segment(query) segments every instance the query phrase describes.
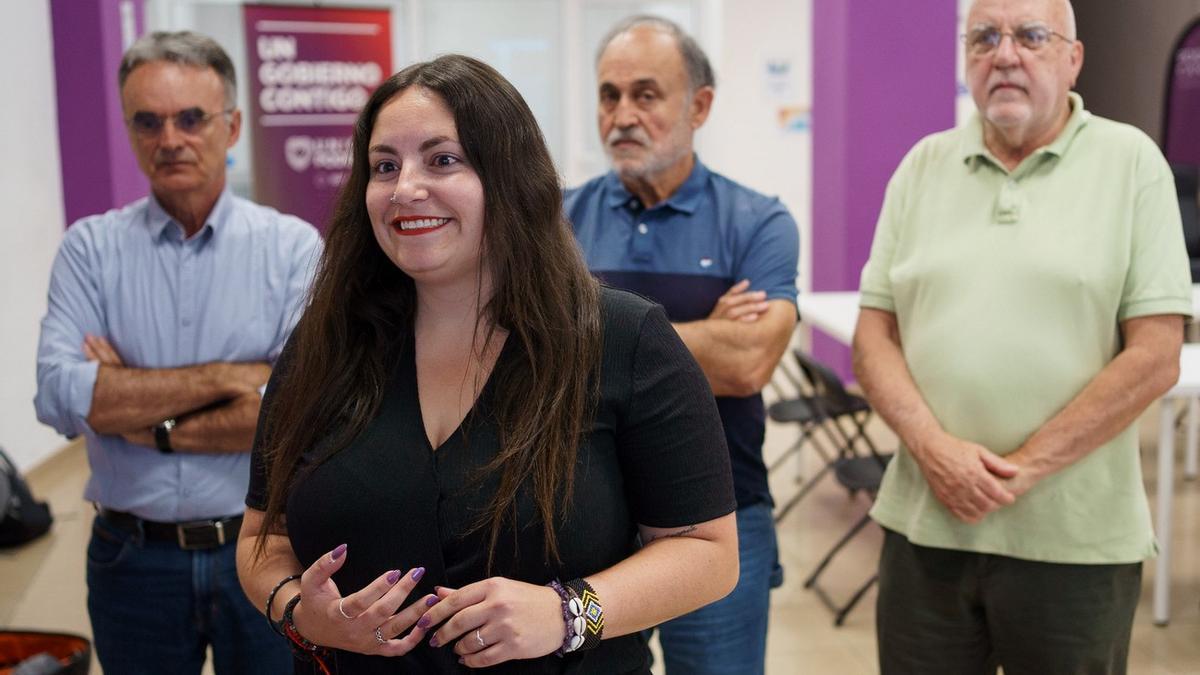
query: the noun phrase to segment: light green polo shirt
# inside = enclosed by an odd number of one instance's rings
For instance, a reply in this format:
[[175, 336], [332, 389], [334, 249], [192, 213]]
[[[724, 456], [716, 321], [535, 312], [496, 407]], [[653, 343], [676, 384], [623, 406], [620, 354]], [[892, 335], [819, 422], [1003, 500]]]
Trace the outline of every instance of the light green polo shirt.
[[[1071, 93], [1072, 113], [1061, 135], [1008, 172], [984, 146], [978, 113], [968, 125], [925, 137], [907, 154], [888, 185], [870, 257], [861, 277], [862, 306], [893, 312], [897, 317], [905, 360], [925, 401], [948, 433], [980, 444], [1001, 455], [1012, 452], [1073, 399], [1120, 350], [1120, 321], [1146, 315], [1191, 314], [1190, 273], [1171, 170], [1153, 142], [1136, 128], [1089, 114], [1079, 96]], [[1024, 559], [1065, 563], [1119, 563], [1140, 561], [1156, 552], [1139, 462], [1136, 425], [1132, 426], [1076, 463], [1041, 481], [1012, 505], [992, 513], [976, 526], [958, 520], [936, 499], [911, 455], [902, 447], [887, 472], [871, 516], [917, 545], [1000, 554]]]

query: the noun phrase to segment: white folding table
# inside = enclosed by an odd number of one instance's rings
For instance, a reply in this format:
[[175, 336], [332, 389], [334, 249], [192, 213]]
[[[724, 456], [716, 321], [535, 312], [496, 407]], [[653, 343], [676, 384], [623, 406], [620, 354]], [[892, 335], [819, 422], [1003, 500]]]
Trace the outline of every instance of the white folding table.
[[845, 345], [851, 344], [859, 312], [859, 294], [856, 290], [844, 292], [823, 292], [801, 293], [798, 298], [798, 305], [802, 323], [813, 325]]
[[1183, 400], [1188, 405], [1184, 478], [1193, 479], [1197, 476], [1199, 448], [1198, 441], [1198, 428], [1200, 424], [1200, 344], [1184, 344], [1181, 354], [1179, 380], [1160, 402], [1157, 485], [1157, 527], [1159, 554], [1156, 563], [1153, 615], [1154, 623], [1165, 626], [1169, 620], [1171, 539], [1175, 454], [1176, 401]]

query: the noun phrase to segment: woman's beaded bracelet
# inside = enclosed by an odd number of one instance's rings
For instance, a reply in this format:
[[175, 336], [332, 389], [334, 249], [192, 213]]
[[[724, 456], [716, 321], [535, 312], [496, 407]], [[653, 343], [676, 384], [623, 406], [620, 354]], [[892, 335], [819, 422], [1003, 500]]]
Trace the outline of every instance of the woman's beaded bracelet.
[[562, 646], [554, 653], [559, 656], [579, 650], [586, 650], [596, 647], [602, 638], [603, 626], [603, 609], [598, 597], [590, 585], [582, 579], [576, 579], [563, 584], [556, 579], [547, 584], [560, 595], [565, 629], [565, 636]]
[[[560, 597], [564, 624], [564, 637], [562, 645], [553, 653], [560, 657], [576, 649], [582, 644], [582, 640], [570, 615], [569, 607], [570, 597], [567, 591], [557, 579], [553, 579], [547, 585], [555, 591]], [[579, 624], [582, 629], [582, 619]]]
[[577, 649], [586, 650], [597, 647], [602, 639], [604, 623], [603, 607], [598, 596], [590, 585], [581, 578], [565, 582], [564, 587], [572, 597], [567, 606], [575, 626], [574, 619], [580, 618], [584, 619], [584, 625], [579, 634], [583, 637], [582, 643]]
[[292, 581], [300, 579], [301, 574], [294, 574], [286, 577], [276, 584], [267, 597], [264, 613], [269, 624], [274, 631], [281, 636], [286, 637], [282, 627], [282, 620], [279, 622], [275, 622], [272, 617], [272, 608], [274, 599], [283, 586]]
[[331, 675], [331, 671], [326, 661], [329, 654], [329, 650], [306, 639], [296, 628], [294, 620], [294, 610], [301, 600], [301, 594], [297, 593], [286, 605], [281, 622], [283, 632], [294, 654], [300, 660], [313, 662], [319, 672], [323, 675]]
[[323, 650], [322, 647], [310, 641], [300, 634], [295, 625], [294, 618], [294, 612], [295, 608], [301, 600], [301, 594], [297, 593], [294, 597], [289, 600], [285, 607], [281, 622], [283, 631], [289, 642], [294, 652], [303, 657], [309, 657]]

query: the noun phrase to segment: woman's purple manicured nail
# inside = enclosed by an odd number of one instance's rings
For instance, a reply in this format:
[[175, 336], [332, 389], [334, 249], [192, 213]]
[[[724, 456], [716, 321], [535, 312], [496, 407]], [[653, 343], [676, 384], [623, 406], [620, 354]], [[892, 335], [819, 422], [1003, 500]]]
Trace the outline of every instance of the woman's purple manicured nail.
[[427, 616], [423, 616], [417, 623], [417, 627], [421, 629], [425, 629], [429, 627], [431, 620]]
[[336, 561], [346, 552], [347, 548], [347, 544], [342, 544], [337, 547], [331, 552], [331, 560]]
[[436, 648], [440, 645], [439, 644], [437, 639], [436, 636], [429, 640], [429, 646], [432, 648]]
[[432, 607], [440, 601], [440, 598], [435, 595], [431, 595], [426, 599], [425, 603], [427, 607]]
[[401, 572], [398, 570], [394, 570], [389, 572], [386, 578], [387, 583], [390, 585], [394, 585], [399, 580], [401, 576]]
[[413, 581], [419, 581], [425, 573], [425, 567], [419, 567], [414, 569], [411, 574]]

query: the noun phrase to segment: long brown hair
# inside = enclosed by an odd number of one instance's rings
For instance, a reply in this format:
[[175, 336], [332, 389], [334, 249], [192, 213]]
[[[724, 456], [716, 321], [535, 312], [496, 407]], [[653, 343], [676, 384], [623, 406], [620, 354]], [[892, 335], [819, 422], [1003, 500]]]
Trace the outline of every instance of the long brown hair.
[[307, 310], [292, 333], [288, 363], [263, 424], [269, 487], [265, 531], [282, 531], [282, 518], [302, 453], [321, 444], [317, 464], [347, 446], [377, 414], [383, 391], [405, 340], [411, 340], [416, 304], [414, 282], [388, 259], [376, 244], [364, 200], [370, 172], [367, 149], [376, 118], [382, 106], [413, 85], [439, 94], [453, 114], [465, 157], [480, 177], [485, 197], [483, 253], [493, 277], [494, 293], [481, 311], [490, 331], [497, 326], [509, 331], [513, 357], [493, 371], [494, 413], [501, 445], [494, 459], [481, 470], [499, 474], [499, 488], [476, 527], [489, 527], [489, 570], [501, 529], [515, 514], [519, 487], [530, 487], [544, 528], [546, 560], [559, 559], [555, 525], [564, 515], [572, 493], [577, 447], [592, 419], [601, 338], [598, 285], [589, 274], [562, 213], [561, 185], [536, 120], [516, 89], [489, 65], [463, 55], [449, 55], [407, 67], [380, 85], [363, 108], [354, 128], [351, 171], [341, 189]]

